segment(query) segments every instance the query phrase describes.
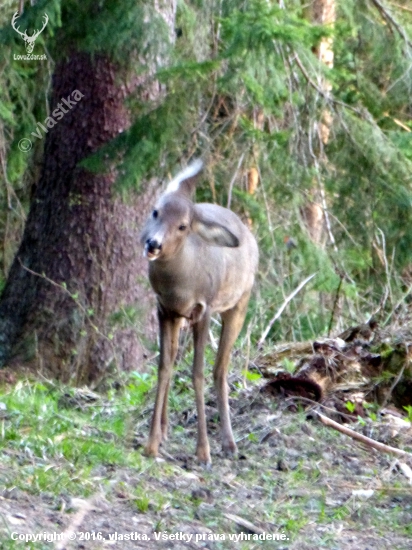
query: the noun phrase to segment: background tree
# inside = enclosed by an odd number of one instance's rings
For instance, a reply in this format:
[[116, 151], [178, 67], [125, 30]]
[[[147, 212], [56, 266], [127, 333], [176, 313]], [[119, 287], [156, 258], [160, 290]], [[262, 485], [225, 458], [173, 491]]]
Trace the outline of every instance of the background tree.
[[[40, 119], [45, 121], [46, 132], [40, 178], [35, 182], [22, 240], [10, 269], [0, 305], [0, 359], [4, 364], [17, 340], [19, 354], [35, 352], [40, 365], [57, 376], [74, 377], [77, 381], [94, 379], [111, 365], [129, 368], [141, 359], [142, 351], [135, 326], [131, 329], [128, 308], [144, 296], [135, 279], [143, 272], [139, 240], [139, 227], [146, 208], [141, 198], [127, 203], [113, 189], [117, 174], [115, 162], [107, 162], [96, 174], [81, 166], [81, 162], [103, 145], [129, 128], [131, 124], [130, 110], [125, 106], [125, 99], [134, 92], [144, 100], [157, 98], [161, 88], [150, 79], [156, 63], [164, 60], [166, 47], [173, 37], [174, 4], [160, 12], [142, 3], [131, 2], [118, 6], [111, 1], [98, 6], [93, 2], [81, 4], [41, 2], [18, 19], [22, 27], [34, 27], [36, 19], [47, 10], [56, 33], [52, 41], [44, 38], [56, 63], [51, 82], [51, 93]], [[142, 67], [140, 76], [129, 69], [132, 61]], [[53, 118], [56, 108], [63, 110], [64, 116]], [[144, 18], [149, 18], [148, 33], [143, 28]], [[145, 42], [153, 39], [152, 32], [158, 36], [149, 46]], [[17, 39], [9, 51], [18, 49]]]
[[[407, 230], [411, 221], [411, 35], [412, 15], [405, 0], [392, 5], [377, 0], [335, 1], [335, 26], [313, 22], [299, 0], [280, 2], [230, 0], [219, 5], [205, 0], [180, 2], [173, 26], [173, 10], [168, 10], [167, 26], [147, 2], [127, 3], [118, 9], [115, 2], [104, 2], [98, 9], [92, 4], [38, 2], [30, 17], [40, 16], [47, 9], [55, 36], [41, 35], [56, 60], [51, 105], [74, 85], [73, 70], [89, 95], [46, 135], [42, 174], [35, 188], [25, 234], [17, 259], [24, 253], [39, 258], [23, 265], [58, 284], [60, 289], [40, 276], [30, 274], [16, 259], [10, 272], [2, 301], [3, 359], [12, 340], [7, 334], [7, 324], [23, 302], [26, 322], [23, 332], [16, 331], [16, 343], [28, 342], [51, 365], [90, 377], [110, 363], [129, 365], [138, 355], [136, 333], [146, 314], [135, 305], [145, 286], [136, 280], [140, 267], [137, 249], [138, 212], [144, 211], [144, 195], [133, 211], [138, 185], [156, 175], [161, 178], [191, 156], [202, 154], [209, 158], [205, 178], [210, 183], [200, 189], [198, 198], [228, 204], [252, 223], [261, 247], [260, 279], [248, 320], [252, 340], [258, 341], [287, 295], [312, 273], [316, 276], [302, 289], [268, 333], [267, 340], [311, 338], [377, 312], [384, 322], [408, 309], [411, 233]], [[28, 183], [35, 183], [41, 149], [26, 157], [15, 147], [45, 115], [44, 94], [50, 84], [47, 65], [34, 68], [11, 60], [11, 54], [21, 43], [7, 21], [0, 37], [9, 55], [0, 78], [2, 88], [8, 90], [1, 104], [5, 141], [2, 154], [4, 185], [2, 217], [3, 273], [7, 268], [17, 244], [10, 227], [20, 230], [29, 202]], [[322, 182], [329, 221], [325, 247], [308, 237], [300, 215], [316, 180]], [[328, 140], [315, 143], [313, 129], [327, 111], [333, 120]], [[333, 45], [334, 64], [319, 63], [318, 49], [323, 40]], [[62, 194], [47, 194], [48, 185], [61, 180], [65, 193], [60, 210], [54, 208]], [[36, 225], [39, 198], [49, 205], [49, 216], [43, 226]], [[67, 160], [60, 139], [71, 148], [73, 160]], [[26, 302], [18, 279], [29, 281]], [[313, 162], [315, 148], [322, 149], [322, 162]], [[333, 304], [340, 298], [341, 316], [334, 315]], [[174, 27], [176, 39], [173, 46], [169, 31]], [[297, 247], [285, 246], [292, 236]], [[87, 81], [80, 76], [86, 69], [90, 75]], [[147, 79], [157, 67], [156, 79]], [[42, 244], [34, 254], [33, 243]], [[319, 291], [327, 298], [320, 304]]]

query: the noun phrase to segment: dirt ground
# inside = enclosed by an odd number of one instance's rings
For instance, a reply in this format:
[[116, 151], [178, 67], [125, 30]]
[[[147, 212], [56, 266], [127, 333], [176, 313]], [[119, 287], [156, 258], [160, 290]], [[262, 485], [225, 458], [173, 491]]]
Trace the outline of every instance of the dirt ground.
[[[219, 434], [216, 405], [212, 391], [207, 397], [208, 430], [212, 449], [213, 468], [208, 472], [197, 465], [193, 457], [196, 432], [196, 419], [192, 400], [186, 407], [171, 415], [172, 432], [159, 460], [142, 458], [142, 468], [135, 469], [103, 464], [90, 473], [91, 494], [90, 498], [77, 498], [72, 494], [30, 493], [11, 486], [7, 481], [16, 476], [19, 462], [27, 464], [27, 456], [17, 456], [15, 450], [6, 450], [0, 469], [0, 486], [7, 487], [0, 494], [0, 548], [133, 549], [251, 549], [264, 547], [280, 550], [329, 548], [339, 550], [357, 550], [412, 549], [412, 485], [399, 466], [404, 460], [378, 452], [323, 426], [306, 411], [288, 412], [285, 402], [264, 396], [254, 385], [238, 392], [238, 398], [231, 400], [233, 427], [239, 450], [238, 460], [223, 459], [219, 451]], [[148, 431], [150, 410], [146, 409], [137, 413], [137, 431], [125, 445], [133, 446], [139, 454]], [[17, 534], [76, 533], [75, 540], [60, 542], [11, 540]], [[406, 434], [398, 434], [391, 444], [400, 445], [411, 436], [410, 431]], [[284, 538], [279, 540], [258, 540], [269, 534]], [[155, 532], [165, 538], [156, 541]]]

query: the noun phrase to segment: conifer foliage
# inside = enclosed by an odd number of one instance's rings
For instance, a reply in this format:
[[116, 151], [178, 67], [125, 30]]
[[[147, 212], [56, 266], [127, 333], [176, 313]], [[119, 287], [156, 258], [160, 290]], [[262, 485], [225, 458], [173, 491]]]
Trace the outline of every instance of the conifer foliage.
[[[193, 156], [203, 155], [208, 164], [198, 198], [228, 205], [241, 214], [258, 236], [261, 252], [260, 278], [249, 315], [251, 340], [304, 339], [335, 330], [374, 313], [384, 319], [407, 310], [411, 286], [412, 116], [412, 12], [406, 0], [334, 0], [335, 23], [318, 24], [299, 1], [233, 0], [218, 3], [205, 0], [170, 2], [163, 10], [146, 1], [65, 2], [41, 0], [21, 15], [21, 27], [35, 28], [46, 11], [50, 23], [36, 41], [35, 51], [47, 54], [47, 62], [15, 60], [13, 54], [23, 52], [24, 44], [9, 24], [18, 3], [9, 1], [1, 16], [0, 42], [4, 53], [0, 82], [0, 146], [2, 183], [0, 193], [0, 264], [4, 291], [0, 307], [0, 357], [5, 364], [12, 357], [44, 358], [63, 369], [67, 378], [90, 379], [111, 367], [137, 367], [147, 312], [138, 307], [146, 291], [137, 242], [138, 230], [153, 187], [147, 182], [160, 181]], [[17, 145], [43, 124], [59, 102], [77, 88], [85, 97], [25, 153]], [[303, 214], [307, 202], [317, 200], [323, 212], [322, 239], [314, 242]], [[326, 66], [316, 53], [321, 41], [327, 39], [333, 48], [334, 66]], [[314, 273], [274, 323], [269, 324], [288, 295]], [[322, 140], [318, 126], [328, 112], [329, 140]]]

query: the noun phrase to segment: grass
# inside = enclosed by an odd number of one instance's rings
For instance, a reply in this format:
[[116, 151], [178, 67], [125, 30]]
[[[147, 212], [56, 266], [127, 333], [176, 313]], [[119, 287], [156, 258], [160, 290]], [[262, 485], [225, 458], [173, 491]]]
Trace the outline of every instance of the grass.
[[[77, 390], [52, 383], [26, 379], [0, 389], [0, 451], [3, 457], [0, 472], [0, 512], [5, 526], [0, 532], [4, 550], [20, 547], [9, 536], [14, 529], [61, 531], [76, 511], [76, 501], [101, 496], [108, 505], [105, 511], [91, 517], [87, 527], [104, 532], [125, 532], [144, 524], [149, 534], [154, 531], [237, 534], [250, 532], [228, 517], [227, 513], [243, 518], [268, 533], [286, 533], [290, 541], [245, 541], [213, 540], [209, 548], [239, 550], [266, 547], [277, 549], [351, 548], [350, 535], [355, 532], [358, 547], [407, 549], [411, 538], [412, 492], [405, 479], [393, 470], [387, 475], [392, 459], [362, 448], [343, 436], [320, 425], [308, 422], [304, 410], [293, 413], [282, 412], [277, 404], [260, 396], [254, 380], [246, 391], [235, 379], [232, 384], [232, 413], [235, 435], [239, 443], [240, 459], [232, 462], [219, 456], [219, 434], [216, 423], [214, 393], [207, 394], [210, 439], [214, 463], [212, 471], [202, 470], [192, 458], [195, 444], [194, 400], [187, 369], [180, 367], [171, 397], [171, 435], [165, 449], [166, 459], [150, 460], [141, 454], [140, 447], [147, 434], [153, 400], [154, 375], [129, 374], [119, 388], [99, 395], [85, 388]], [[353, 488], [374, 488], [373, 496], [364, 501], [351, 497]], [[13, 510], [23, 510], [24, 522], [13, 528]], [[51, 546], [37, 541], [24, 546], [38, 550]], [[100, 548], [97, 542], [88, 541], [88, 548]], [[155, 542], [157, 548], [173, 548], [170, 540], [167, 547]], [[101, 515], [106, 521], [101, 527], [98, 519]], [[34, 511], [26, 502], [36, 503]]]
[[[9, 463], [13, 464], [15, 455], [20, 458], [19, 468], [22, 475], [8, 483], [35, 494], [45, 490], [55, 492], [63, 489], [87, 497], [93, 490], [90, 478], [93, 469], [101, 465], [138, 467], [143, 458], [129, 447], [124, 445], [124, 441], [128, 436], [128, 428], [132, 429], [130, 414], [130, 407], [140, 402], [149, 387], [147, 381], [143, 380], [141, 385], [132, 379], [120, 398], [112, 396], [108, 401], [74, 406], [67, 403], [68, 398], [75, 396], [75, 390], [26, 380], [5, 392], [0, 397], [5, 413], [1, 425], [0, 449]], [[85, 397], [79, 394], [78, 399]]]

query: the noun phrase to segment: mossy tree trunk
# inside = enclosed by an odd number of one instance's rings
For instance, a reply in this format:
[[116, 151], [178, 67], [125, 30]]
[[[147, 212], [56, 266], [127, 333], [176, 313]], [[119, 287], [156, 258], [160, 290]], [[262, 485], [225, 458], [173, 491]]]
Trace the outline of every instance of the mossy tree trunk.
[[65, 380], [74, 379], [78, 382], [87, 382], [96, 379], [112, 365], [129, 369], [137, 366], [142, 356], [142, 347], [136, 330], [122, 314], [137, 303], [147, 292], [137, 281], [145, 269], [139, 244], [139, 228], [147, 206], [143, 196], [133, 204], [125, 204], [113, 191], [117, 167], [111, 166], [103, 173], [93, 174], [78, 166], [79, 162], [126, 129], [130, 124], [128, 112], [125, 107], [126, 87], [120, 83], [115, 66], [103, 56], [92, 56], [82, 53], [76, 53], [57, 66], [53, 78], [51, 113], [61, 104], [66, 112], [46, 134], [42, 173], [34, 193], [22, 241], [12, 265], [0, 304], [0, 362], [4, 365], [12, 358], [31, 362], [48, 373]]

